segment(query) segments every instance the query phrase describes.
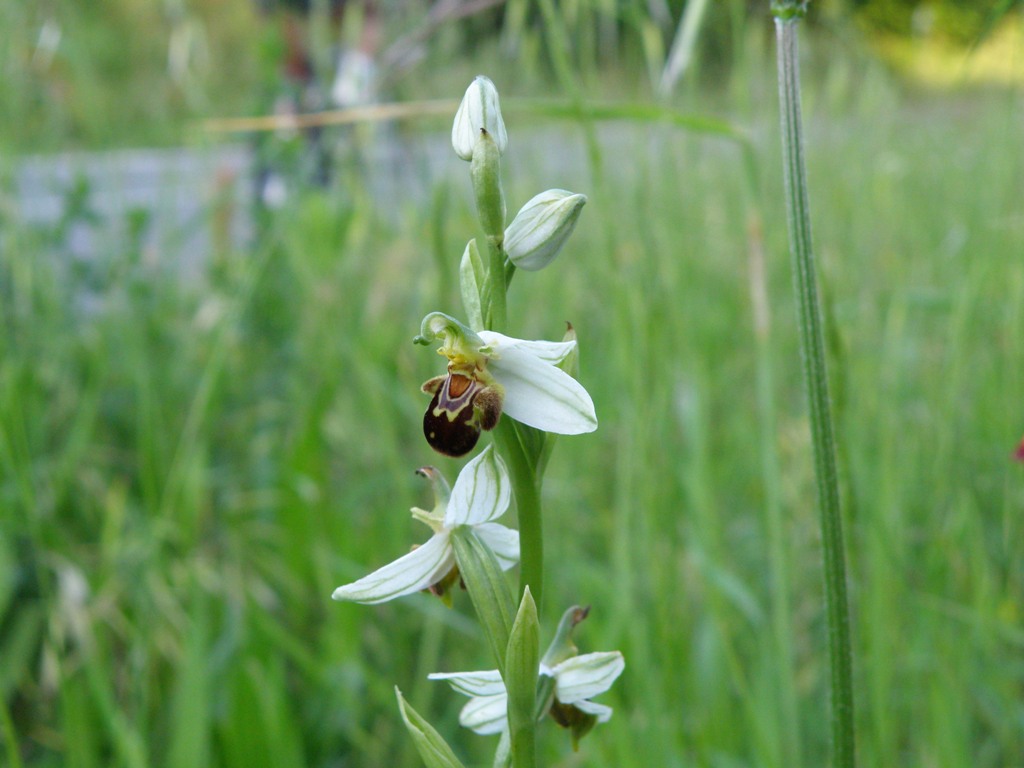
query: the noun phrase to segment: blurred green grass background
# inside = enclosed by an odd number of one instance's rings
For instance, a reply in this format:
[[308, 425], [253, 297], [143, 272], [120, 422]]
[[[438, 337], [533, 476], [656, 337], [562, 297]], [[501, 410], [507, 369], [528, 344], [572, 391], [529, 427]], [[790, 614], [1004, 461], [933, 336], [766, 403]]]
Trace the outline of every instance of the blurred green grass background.
[[[424, 594], [375, 608], [331, 603], [332, 589], [399, 555], [424, 534], [406, 511], [429, 497], [414, 468], [432, 462], [454, 477], [459, 464], [431, 454], [420, 436], [421, 382], [439, 371], [437, 356], [410, 343], [426, 311], [458, 309], [457, 260], [474, 229], [465, 165], [452, 157], [447, 181], [423, 190], [410, 170], [408, 196], [383, 209], [368, 194], [306, 189], [262, 217], [251, 246], [214, 238], [201, 276], [181, 281], [169, 252], [154, 260], [128, 238], [108, 243], [88, 281], [54, 253], [54, 231], [20, 219], [8, 191], [0, 216], [0, 728], [5, 764], [37, 766], [418, 766], [395, 709], [395, 684], [449, 736], [469, 765], [488, 765], [491, 742], [457, 729], [458, 698], [426, 674], [491, 666], [464, 596], [451, 611]], [[672, 104], [692, 114], [716, 114], [749, 131], [757, 176], [750, 177], [736, 143], [661, 123], [633, 121], [611, 141], [602, 125], [579, 177], [551, 178], [546, 163], [515, 165], [515, 147], [556, 139], [551, 150], [586, 145], [592, 126], [517, 108], [516, 96], [565, 96], [544, 56], [545, 35], [524, 5], [518, 60], [503, 56], [501, 29], [474, 43], [475, 21], [438, 32], [423, 68], [394, 82], [396, 98], [456, 98], [477, 70], [491, 75], [507, 100], [509, 209], [547, 186], [567, 186], [591, 198], [571, 243], [552, 269], [515, 278], [510, 315], [517, 336], [557, 338], [570, 319], [580, 333], [582, 380], [594, 397], [602, 427], [593, 435], [559, 440], [545, 483], [548, 583], [542, 617], [547, 629], [569, 603], [593, 606], [577, 637], [582, 651], [622, 649], [627, 672], [605, 698], [617, 713], [571, 754], [565, 734], [546, 728], [541, 746], [550, 766], [809, 766], [825, 764], [827, 681], [817, 529], [781, 198], [770, 23], [736, 3], [710, 11], [702, 56]], [[1024, 484], [1011, 455], [1023, 432], [1024, 114], [1019, 87], [920, 91], [878, 61], [853, 24], [824, 14], [807, 32], [806, 108], [812, 212], [825, 299], [846, 511], [861, 764], [869, 766], [1024, 766]], [[76, 3], [55, 3], [67, 36], [46, 75], [29, 67], [43, 20], [37, 6], [6, 4], [4, 105], [26, 116], [3, 130], [6, 172], [16, 152], [211, 141], [191, 120], [256, 110], [275, 46], [245, 3], [161, 5], [121, 0], [104, 13]], [[640, 2], [612, 10], [597, 2], [561, 5], [586, 100], [648, 97], [651, 17]], [[169, 81], [164, 57], [178, 8], [204, 32], [211, 64], [186, 86]], [[447, 144], [444, 120], [402, 124]], [[621, 36], [613, 57], [598, 52], [608, 18]], [[370, 168], [342, 172], [348, 190]], [[767, 295], [767, 316], [759, 316], [751, 292]], [[215, 230], [223, 209], [211, 204], [206, 224]], [[153, 34], [125, 35], [148, 21]]]

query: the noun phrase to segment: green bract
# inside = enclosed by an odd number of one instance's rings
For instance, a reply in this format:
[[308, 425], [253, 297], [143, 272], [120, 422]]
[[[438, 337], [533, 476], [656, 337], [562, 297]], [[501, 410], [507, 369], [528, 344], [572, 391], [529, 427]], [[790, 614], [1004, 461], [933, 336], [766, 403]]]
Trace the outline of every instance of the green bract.
[[443, 738], [416, 710], [412, 708], [404, 698], [400, 690], [396, 686], [395, 691], [401, 716], [420, 756], [428, 768], [463, 768], [463, 764], [458, 760], [451, 748]]
[[535, 727], [537, 719], [537, 670], [539, 666], [539, 623], [536, 605], [528, 585], [524, 591], [517, 614], [510, 633], [505, 659], [504, 680], [507, 693], [507, 716], [510, 735], [511, 754], [515, 765], [527, 764], [536, 750]]
[[506, 208], [500, 170], [500, 150], [490, 134], [482, 131], [480, 137], [475, 144], [471, 160], [470, 173], [479, 222], [489, 241], [497, 246], [503, 242], [506, 216]]
[[482, 259], [475, 238], [468, 242], [460, 264], [460, 291], [471, 327], [484, 328], [484, 303], [483, 299], [487, 278], [487, 272]]

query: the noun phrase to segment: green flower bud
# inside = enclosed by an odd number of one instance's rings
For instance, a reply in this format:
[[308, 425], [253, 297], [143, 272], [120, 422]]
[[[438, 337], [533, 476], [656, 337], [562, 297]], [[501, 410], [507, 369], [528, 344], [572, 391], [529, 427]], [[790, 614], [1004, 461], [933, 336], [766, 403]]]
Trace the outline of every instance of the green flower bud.
[[452, 133], [452, 144], [457, 155], [462, 159], [468, 161], [472, 160], [474, 149], [483, 132], [491, 136], [499, 154], [504, 153], [508, 140], [500, 109], [498, 93], [492, 81], [484, 76], [477, 76], [468, 88], [455, 116]]
[[530, 271], [540, 270], [553, 260], [573, 230], [583, 206], [587, 201], [586, 196], [558, 189], [552, 189], [538, 194], [523, 206], [505, 232], [504, 247], [509, 259], [516, 267]]

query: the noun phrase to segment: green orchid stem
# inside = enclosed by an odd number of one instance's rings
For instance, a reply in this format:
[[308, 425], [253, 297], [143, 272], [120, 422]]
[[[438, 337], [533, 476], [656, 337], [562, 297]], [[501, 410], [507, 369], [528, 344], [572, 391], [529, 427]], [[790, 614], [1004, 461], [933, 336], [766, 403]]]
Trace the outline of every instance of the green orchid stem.
[[831, 676], [831, 725], [834, 768], [854, 768], [855, 759], [854, 701], [852, 683], [852, 666], [843, 536], [835, 450], [821, 318], [811, 241], [809, 206], [802, 140], [797, 27], [800, 14], [774, 8], [778, 48], [778, 71], [784, 170], [789, 236], [798, 306], [800, 338], [804, 377], [808, 395], [823, 550], [828, 636]]
[[502, 455], [507, 463], [517, 510], [520, 535], [520, 598], [528, 585], [537, 605], [541, 605], [543, 590], [543, 552], [542, 521], [539, 484], [535, 470], [521, 441], [515, 422], [506, 417], [499, 422], [496, 433]]
[[511, 748], [512, 764], [514, 768], [535, 768], [537, 764], [536, 751], [536, 722], [517, 729], [511, 734]]
[[489, 299], [488, 315], [487, 317], [489, 330], [505, 333], [507, 324], [507, 298], [506, 258], [503, 248], [491, 238], [487, 238]]

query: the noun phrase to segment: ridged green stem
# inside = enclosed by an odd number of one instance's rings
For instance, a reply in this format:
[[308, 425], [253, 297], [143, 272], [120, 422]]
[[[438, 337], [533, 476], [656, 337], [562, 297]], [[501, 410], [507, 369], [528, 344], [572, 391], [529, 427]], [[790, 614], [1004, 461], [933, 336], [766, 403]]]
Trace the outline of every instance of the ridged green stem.
[[496, 430], [500, 451], [507, 463], [516, 504], [520, 536], [520, 599], [528, 585], [537, 605], [541, 605], [543, 590], [543, 549], [542, 520], [538, 478], [528, 453], [522, 443], [515, 422], [506, 417], [502, 419]]
[[843, 536], [834, 439], [821, 317], [811, 240], [810, 217], [802, 139], [797, 27], [803, 3], [775, 9], [778, 50], [778, 72], [783, 156], [789, 238], [798, 310], [798, 320], [804, 378], [808, 396], [823, 551], [831, 688], [831, 731], [834, 768], [854, 768], [855, 759], [854, 701], [852, 683], [852, 661]]
[[503, 248], [492, 239], [488, 238], [487, 243], [489, 303], [486, 311], [487, 329], [503, 333], [507, 330], [507, 287], [505, 277], [505, 266], [506, 258]]

